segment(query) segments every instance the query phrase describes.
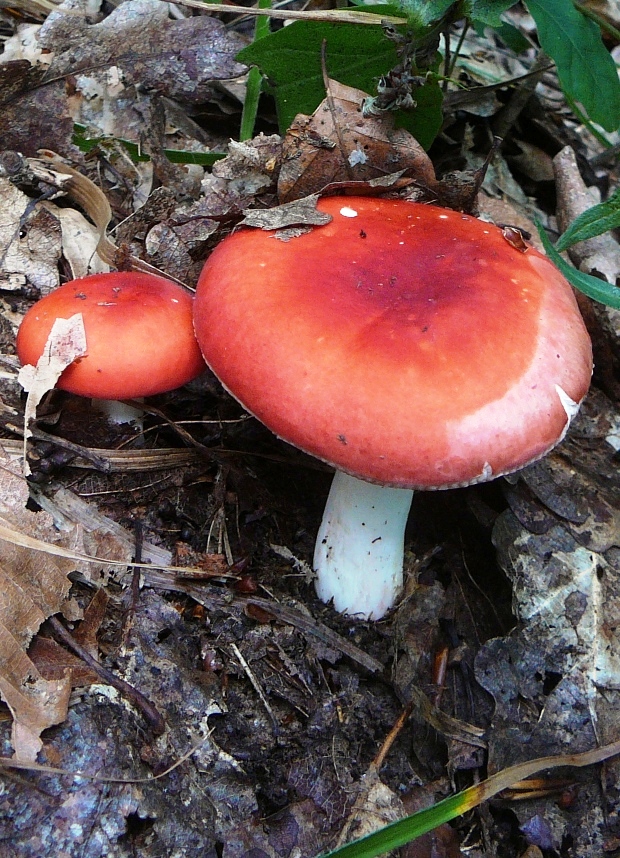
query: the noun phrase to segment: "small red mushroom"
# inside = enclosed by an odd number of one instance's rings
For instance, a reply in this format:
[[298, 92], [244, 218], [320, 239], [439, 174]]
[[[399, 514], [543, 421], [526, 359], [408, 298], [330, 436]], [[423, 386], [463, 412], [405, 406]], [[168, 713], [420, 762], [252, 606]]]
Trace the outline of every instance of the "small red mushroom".
[[270, 231], [242, 230], [225, 239], [210, 256], [200, 276], [195, 302], [195, 331], [205, 360], [234, 397], [278, 436], [337, 468], [317, 541], [314, 562], [319, 596], [345, 613], [378, 620], [393, 604], [401, 588], [404, 530], [414, 489], [440, 489], [482, 482], [516, 470], [548, 453], [562, 438], [587, 391], [592, 371], [591, 344], [569, 285], [548, 260], [533, 248], [516, 248], [497, 227], [454, 211], [404, 201], [356, 197], [323, 198], [317, 207], [332, 216], [331, 222], [284, 242]]
[[36, 365], [44, 350], [52, 327], [57, 318], [67, 319], [82, 313], [86, 338], [87, 354], [70, 365], [61, 375], [56, 387], [79, 395], [105, 401], [138, 398], [162, 393], [183, 385], [203, 371], [205, 366], [193, 332], [192, 319], [193, 297], [180, 286], [162, 277], [136, 272], [118, 272], [94, 275], [66, 283], [35, 303], [25, 315], [17, 335], [17, 353], [22, 364]]

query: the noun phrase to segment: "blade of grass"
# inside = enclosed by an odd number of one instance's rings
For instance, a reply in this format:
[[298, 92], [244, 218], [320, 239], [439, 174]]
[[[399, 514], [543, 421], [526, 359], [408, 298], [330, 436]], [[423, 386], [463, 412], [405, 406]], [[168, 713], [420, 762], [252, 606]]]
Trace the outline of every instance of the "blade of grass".
[[592, 207], [573, 220], [566, 230], [556, 242], [555, 249], [559, 254], [576, 243], [596, 237], [620, 226], [620, 189], [617, 189], [606, 201]]
[[[254, 129], [258, 110], [258, 106], [262, 85], [262, 75], [258, 67], [252, 67], [249, 72], [246, 87], [246, 94], [242, 112], [240, 134], [240, 141], [251, 139], [254, 134]], [[258, 16], [255, 22], [254, 42], [270, 34], [270, 18], [265, 16]], [[258, 9], [271, 9], [271, 0], [258, 0]]]
[[598, 763], [620, 754], [620, 741], [584, 753], [560, 756], [543, 757], [510, 767], [499, 772], [484, 781], [419, 812], [390, 824], [375, 832], [324, 855], [323, 858], [373, 858], [408, 843], [440, 825], [453, 819], [514, 784], [543, 770], [563, 766], [584, 767]]
[[[134, 163], [150, 161], [150, 157], [141, 150], [137, 143], [121, 138], [113, 138], [104, 136], [91, 138], [85, 136], [86, 127], [75, 122], [74, 127], [73, 142], [82, 152], [87, 153], [97, 146], [112, 143], [121, 144], [126, 150]], [[163, 153], [172, 163], [187, 164], [194, 164], [202, 166], [210, 166], [227, 156], [225, 152], [196, 152], [181, 150], [164, 149]]]
[[620, 288], [603, 280], [579, 271], [571, 265], [566, 262], [551, 243], [542, 226], [538, 222], [537, 229], [547, 255], [570, 283], [577, 289], [596, 301], [616, 309], [620, 309]]

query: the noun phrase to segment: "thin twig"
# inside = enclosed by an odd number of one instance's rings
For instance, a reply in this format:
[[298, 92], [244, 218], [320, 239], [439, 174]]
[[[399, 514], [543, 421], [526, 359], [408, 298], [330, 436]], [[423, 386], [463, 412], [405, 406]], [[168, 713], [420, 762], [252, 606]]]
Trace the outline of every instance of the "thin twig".
[[64, 644], [77, 655], [108, 684], [115, 688], [139, 710], [156, 736], [164, 733], [166, 727], [164, 719], [154, 705], [138, 690], [103, 666], [82, 647], [77, 642], [56, 617], [50, 617], [49, 622], [54, 631]]
[[254, 688], [273, 723], [275, 733], [278, 734], [280, 730], [276, 717], [259, 683], [246, 660], [235, 643], [231, 643], [231, 648], [240, 664]]
[[[122, 640], [124, 649], [129, 646], [131, 634], [133, 627], [140, 590], [140, 582], [141, 572], [139, 566], [132, 566], [132, 575], [131, 584], [129, 588], [129, 605], [125, 616]], [[135, 542], [134, 561], [140, 564], [143, 560], [142, 551], [144, 539], [143, 523], [139, 520], [135, 522], [134, 532], [135, 534]]]
[[402, 730], [406, 722], [412, 713], [414, 708], [415, 699], [411, 699], [402, 711], [386, 737], [379, 751], [373, 760], [371, 765], [378, 771], [381, 767], [394, 742]]
[[366, 25], [377, 26], [378, 21], [386, 21], [395, 25], [404, 25], [408, 23], [406, 18], [387, 15], [379, 17], [375, 14], [354, 9], [331, 9], [311, 11], [304, 11], [277, 9], [246, 8], [232, 4], [206, 4], [201, 0], [170, 0], [175, 4], [191, 8], [195, 8], [207, 13], [220, 12], [231, 14], [237, 13], [245, 17], [263, 15], [276, 19], [285, 20], [307, 20], [336, 23], [352, 23]]
[[530, 77], [515, 90], [507, 104], [495, 115], [493, 122], [493, 132], [496, 137], [504, 138], [508, 134], [530, 98], [533, 94], [541, 78], [549, 66], [549, 57], [541, 50], [535, 60], [529, 73]]

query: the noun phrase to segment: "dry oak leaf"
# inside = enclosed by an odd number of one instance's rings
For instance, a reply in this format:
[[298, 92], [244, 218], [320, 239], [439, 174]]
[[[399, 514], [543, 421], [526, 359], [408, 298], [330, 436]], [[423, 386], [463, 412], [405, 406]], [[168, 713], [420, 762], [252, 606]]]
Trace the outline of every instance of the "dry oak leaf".
[[[86, 4], [74, 3], [72, 10], [66, 6], [49, 15], [39, 34], [40, 43], [55, 54], [48, 73], [50, 77], [84, 73], [97, 79], [102, 76], [102, 70], [114, 68], [122, 101], [122, 88], [134, 85], [180, 101], [201, 104], [213, 95], [213, 81], [237, 77], [246, 71], [246, 67], [235, 60], [236, 55], [246, 44], [246, 40], [214, 18], [201, 16], [171, 20], [167, 5], [153, 0], [129, 0], [116, 8], [99, 23], [88, 25]], [[79, 5], [83, 5], [84, 17], [80, 15]]]
[[78, 161], [82, 157], [79, 149], [72, 144], [73, 121], [68, 112], [64, 80], [52, 80], [43, 86], [46, 68], [32, 64], [25, 60], [0, 61], [0, 105], [2, 109], [2, 128], [0, 138], [0, 147], [4, 150], [15, 150], [26, 156], [34, 156], [40, 148], [49, 148]]
[[[26, 648], [43, 621], [60, 610], [68, 595], [70, 584], [67, 575], [75, 565], [69, 561], [26, 549], [0, 539], [0, 695], [7, 704], [13, 717], [12, 742], [16, 758], [33, 762], [42, 746], [40, 735], [46, 728], [65, 720], [71, 688], [71, 675], [53, 681], [44, 679], [26, 653]], [[47, 541], [57, 540], [51, 517], [42, 512], [34, 513], [24, 508], [28, 498], [28, 487], [21, 475], [15, 474], [4, 459], [0, 468], [0, 521], [4, 527]]]
[[328, 95], [311, 117], [299, 114], [286, 134], [283, 145], [283, 160], [278, 185], [278, 194], [281, 202], [287, 202], [316, 193], [331, 183], [369, 180], [405, 171], [408, 177], [424, 188], [435, 192], [438, 184], [432, 163], [424, 150], [411, 134], [403, 129], [394, 129], [392, 115], [363, 118], [361, 106], [368, 94], [330, 79]]

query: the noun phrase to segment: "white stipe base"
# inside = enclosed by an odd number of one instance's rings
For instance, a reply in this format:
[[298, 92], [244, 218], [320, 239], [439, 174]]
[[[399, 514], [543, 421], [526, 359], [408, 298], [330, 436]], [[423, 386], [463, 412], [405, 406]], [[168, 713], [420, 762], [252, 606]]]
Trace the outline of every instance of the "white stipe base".
[[365, 482], [341, 472], [336, 471], [317, 538], [314, 557], [314, 567], [317, 574], [316, 589], [318, 596], [325, 602], [332, 600], [336, 611], [366, 619], [378, 620], [393, 606], [402, 588], [403, 579], [404, 533], [413, 496], [413, 490], [384, 487]]

